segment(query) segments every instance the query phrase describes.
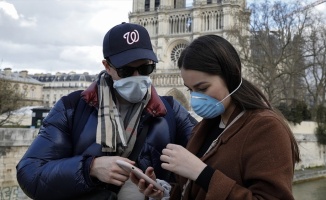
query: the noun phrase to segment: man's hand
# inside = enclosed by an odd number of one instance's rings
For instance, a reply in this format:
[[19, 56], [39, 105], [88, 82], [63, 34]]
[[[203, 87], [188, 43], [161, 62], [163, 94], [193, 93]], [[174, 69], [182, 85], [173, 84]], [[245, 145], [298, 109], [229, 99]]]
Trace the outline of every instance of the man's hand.
[[[161, 199], [163, 196], [163, 192], [157, 189], [156, 190], [152, 184], [147, 184], [144, 179], [138, 179], [136, 175], [132, 173], [130, 173], [130, 178], [132, 182], [138, 186], [139, 191], [145, 195], [145, 196], [150, 197], [156, 199]], [[156, 176], [152, 167], [148, 167], [144, 173], [152, 179], [156, 181]]]
[[117, 165], [116, 160], [123, 160], [133, 165], [135, 164], [134, 161], [129, 160], [129, 159], [117, 156], [101, 156], [103, 157], [98, 157], [94, 159], [91, 165], [90, 171], [90, 175], [98, 179], [103, 182], [119, 186], [123, 185], [125, 182], [129, 177], [129, 173], [121, 168]]

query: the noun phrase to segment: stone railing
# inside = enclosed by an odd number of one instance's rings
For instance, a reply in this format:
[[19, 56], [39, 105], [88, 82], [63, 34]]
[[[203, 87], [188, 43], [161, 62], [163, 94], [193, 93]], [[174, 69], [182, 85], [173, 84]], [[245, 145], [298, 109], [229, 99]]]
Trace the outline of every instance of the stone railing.
[[157, 73], [150, 75], [150, 76], [152, 80], [152, 84], [156, 87], [174, 87], [183, 86], [183, 81], [181, 77], [180, 72], [175, 72], [170, 73]]
[[326, 176], [326, 168], [322, 169], [317, 168], [315, 169], [303, 169], [302, 171], [298, 170], [296, 171], [294, 175], [293, 182], [296, 183], [304, 181], [316, 179], [321, 178], [325, 178]]
[[[26, 128], [0, 128], [0, 200], [24, 200], [29, 199], [22, 191], [18, 184], [16, 177], [16, 165], [24, 154], [38, 133], [38, 129]], [[300, 148], [302, 162], [296, 166], [296, 173], [293, 181], [298, 181], [310, 179], [316, 177], [326, 177], [326, 169], [318, 170], [313, 170], [319, 166], [325, 166], [325, 160], [326, 158], [325, 153], [320, 153], [325, 151], [325, 147], [318, 145], [312, 130], [314, 127], [314, 122], [303, 122], [301, 125], [291, 126]], [[171, 84], [181, 84], [178, 80], [181, 80], [180, 75], [176, 73], [171, 73], [164, 76], [158, 75], [160, 76], [153, 78], [160, 82], [158, 83], [164, 85]], [[172, 81], [173, 76], [177, 81]]]

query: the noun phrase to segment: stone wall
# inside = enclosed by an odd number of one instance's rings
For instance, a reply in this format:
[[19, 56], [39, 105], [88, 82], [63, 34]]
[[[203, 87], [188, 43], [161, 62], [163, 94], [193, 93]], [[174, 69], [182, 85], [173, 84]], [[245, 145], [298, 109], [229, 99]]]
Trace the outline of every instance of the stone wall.
[[[18, 185], [16, 178], [16, 166], [18, 162], [26, 151], [38, 132], [38, 129], [18, 129], [14, 128], [10, 129], [4, 128], [0, 128], [0, 200], [12, 200], [16, 199], [22, 200], [29, 199], [24, 194]], [[305, 168], [312, 168], [318, 166], [325, 166], [326, 161], [325, 146], [317, 146], [317, 140], [314, 134], [315, 123], [311, 122], [302, 122], [301, 124], [296, 126], [290, 125], [290, 126], [293, 131], [298, 142], [301, 153], [301, 162], [296, 165], [297, 170]]]
[[8, 129], [0, 128], [0, 200], [13, 200], [17, 199], [18, 200], [28, 199], [23, 193], [18, 184], [16, 178], [16, 166], [18, 162], [26, 151], [29, 146], [38, 132], [38, 129]]
[[299, 170], [300, 169], [308, 168], [312, 168], [320, 166], [325, 166], [326, 164], [326, 146], [322, 146], [317, 144], [317, 139], [315, 134], [314, 133], [315, 130], [317, 125], [315, 122], [309, 122], [305, 121], [298, 124], [300, 125], [294, 125], [296, 126], [290, 124], [290, 127], [294, 134], [299, 146], [301, 159], [301, 162], [297, 163], [295, 169]]

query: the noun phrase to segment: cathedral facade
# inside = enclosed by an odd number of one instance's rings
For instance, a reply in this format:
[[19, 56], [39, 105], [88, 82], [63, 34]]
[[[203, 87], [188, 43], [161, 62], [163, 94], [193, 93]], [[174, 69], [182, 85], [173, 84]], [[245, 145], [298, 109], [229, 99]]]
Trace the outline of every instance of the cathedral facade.
[[160, 95], [172, 95], [189, 110], [192, 110], [189, 103], [190, 93], [184, 85], [177, 65], [177, 61], [183, 49], [193, 40], [201, 35], [214, 34], [226, 37], [226, 31], [233, 27], [236, 22], [235, 17], [235, 13], [240, 12], [246, 12], [246, 0], [195, 0], [191, 1], [187, 0], [133, 0], [132, 12], [129, 13], [129, 19], [130, 23], [136, 23], [145, 27], [148, 31], [150, 35], [153, 48], [158, 58], [156, 70], [151, 76], [154, 85]]

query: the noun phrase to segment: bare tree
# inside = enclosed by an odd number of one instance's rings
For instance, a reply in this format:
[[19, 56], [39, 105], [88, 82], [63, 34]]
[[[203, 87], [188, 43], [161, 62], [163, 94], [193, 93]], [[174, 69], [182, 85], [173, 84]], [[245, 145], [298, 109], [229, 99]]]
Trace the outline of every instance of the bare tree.
[[311, 28], [305, 32], [306, 36], [305, 37], [305, 44], [307, 44], [303, 47], [305, 54], [306, 59], [306, 63], [307, 69], [306, 67], [304, 78], [307, 90], [307, 99], [312, 109], [314, 120], [316, 115], [318, 107], [321, 106], [325, 106], [326, 82], [326, 27], [324, 23], [325, 19], [315, 16], [315, 22]]
[[21, 107], [23, 97], [16, 91], [11, 82], [5, 79], [0, 78], [0, 116], [1, 114], [0, 122], [0, 126], [4, 125], [5, 123], [8, 124], [12, 123], [13, 114], [14, 113], [12, 112]]
[[262, 3], [254, 3], [249, 6], [251, 14], [249, 21], [247, 16], [242, 13], [238, 13], [237, 24], [229, 31], [228, 36], [235, 38], [238, 43], [238, 47], [241, 58], [244, 64], [244, 74], [247, 78], [252, 80], [258, 87], [262, 89], [274, 107], [283, 102], [290, 105], [294, 100], [304, 99], [304, 93], [302, 90], [303, 85], [302, 75], [305, 69], [302, 48], [304, 41], [302, 38], [303, 31], [308, 27], [311, 22], [308, 10], [297, 11], [301, 9], [297, 3], [272, 2], [266, 1]]

